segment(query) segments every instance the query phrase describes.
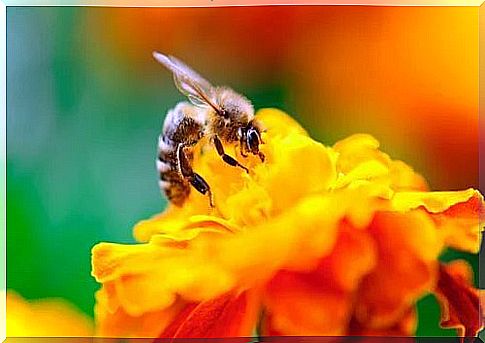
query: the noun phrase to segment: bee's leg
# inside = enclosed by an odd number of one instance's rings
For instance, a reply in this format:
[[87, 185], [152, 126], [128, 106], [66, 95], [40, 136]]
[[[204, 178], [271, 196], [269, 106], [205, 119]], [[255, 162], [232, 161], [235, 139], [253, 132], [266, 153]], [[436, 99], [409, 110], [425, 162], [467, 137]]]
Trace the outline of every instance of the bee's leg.
[[246, 167], [242, 165], [235, 159], [229, 155], [227, 155], [224, 151], [224, 149], [222, 143], [219, 138], [215, 135], [214, 137], [213, 135], [213, 141], [217, 151], [220, 156], [222, 157], [223, 161], [232, 166], [239, 167], [243, 169], [248, 173], [249, 173], [249, 171]]
[[245, 159], [248, 155], [245, 152], [245, 148], [244, 143], [245, 145], [245, 140], [244, 136], [242, 136], [239, 142], [240, 153]]
[[198, 174], [194, 172], [190, 176], [186, 177], [193, 187], [203, 195], [207, 194], [209, 198], [210, 206], [214, 208], [213, 198], [212, 193], [210, 187], [206, 181]]
[[177, 148], [177, 159], [179, 171], [186, 180], [199, 192], [204, 195], [209, 195], [210, 206], [214, 208], [213, 198], [211, 190], [209, 184], [205, 181], [203, 177], [198, 174], [194, 172], [186, 155], [183, 144], [179, 144]]

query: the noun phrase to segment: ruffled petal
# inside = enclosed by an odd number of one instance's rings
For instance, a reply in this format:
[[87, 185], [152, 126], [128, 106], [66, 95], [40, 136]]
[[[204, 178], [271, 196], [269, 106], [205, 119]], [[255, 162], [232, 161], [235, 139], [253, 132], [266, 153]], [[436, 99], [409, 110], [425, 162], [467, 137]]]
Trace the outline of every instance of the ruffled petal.
[[332, 147], [339, 155], [337, 163], [337, 169], [344, 174], [348, 173], [364, 162], [375, 161], [385, 166], [389, 165], [390, 158], [379, 150], [379, 143], [373, 136], [366, 134], [356, 134], [339, 141]]
[[355, 310], [355, 318], [361, 325], [372, 330], [376, 330], [393, 326], [406, 310], [428, 291], [432, 290], [436, 281], [437, 271], [437, 260], [443, 246], [443, 243], [437, 233], [433, 221], [423, 212], [416, 211], [403, 214], [384, 212], [377, 213], [369, 228], [378, 248], [378, 262], [375, 269], [365, 277], [360, 285]]
[[255, 292], [243, 292], [238, 294], [231, 292], [210, 300], [197, 304], [188, 304], [174, 319], [171, 323], [159, 336], [161, 338], [158, 342], [167, 342], [162, 338], [212, 338], [235, 337], [250, 337], [256, 324], [258, 317], [259, 304], [258, 297]]
[[[180, 242], [185, 244], [173, 244], [173, 240], [159, 235], [153, 236], [148, 244], [126, 245], [106, 243], [99, 244], [93, 248], [93, 267], [92, 274], [98, 281], [110, 287], [112, 301], [116, 301], [130, 316], [138, 316], [144, 313], [166, 309], [173, 305], [178, 294], [184, 294], [188, 300], [208, 299], [227, 291], [234, 285], [234, 280], [226, 273], [212, 263], [200, 263], [203, 258], [208, 259], [196, 250], [188, 253], [188, 242]], [[213, 240], [213, 238], [204, 237], [199, 240]], [[212, 235], [208, 233], [204, 235]]]
[[423, 177], [402, 161], [397, 161], [393, 160], [386, 154], [379, 150], [379, 142], [373, 137], [367, 134], [355, 134], [338, 142], [334, 145], [333, 150], [338, 153], [337, 166], [339, 177], [336, 187], [349, 186], [356, 187], [352, 183], [372, 180], [374, 184], [384, 186], [388, 188], [388, 192], [393, 191], [407, 191], [416, 190], [423, 191], [427, 190], [427, 184]]
[[299, 134], [290, 134], [280, 138], [276, 136], [273, 140], [276, 148], [268, 159], [269, 163], [257, 167], [256, 173], [258, 173], [258, 182], [266, 191], [272, 201], [272, 210], [271, 215], [277, 215], [289, 209], [302, 198], [314, 194], [323, 193], [328, 190], [329, 186], [336, 179], [335, 162], [335, 158], [331, 150], [319, 143], [306, 136]]
[[321, 259], [317, 268], [311, 272], [299, 273], [282, 270], [268, 283], [265, 295], [265, 317], [263, 331], [263, 335], [269, 335], [277, 333], [281, 335], [342, 335], [346, 333], [352, 311], [354, 294], [362, 277], [373, 268], [376, 261], [376, 257], [372, 241], [366, 232], [354, 228], [346, 222], [342, 222], [338, 239], [330, 255]]
[[481, 235], [480, 218], [483, 213], [483, 197], [479, 192], [473, 189], [451, 192], [402, 192], [398, 193], [393, 197], [391, 205], [394, 211], [403, 212], [418, 208], [423, 208], [430, 213], [438, 227], [446, 245], [456, 249], [476, 254], [479, 250], [481, 241]]
[[119, 337], [124, 338], [135, 337], [156, 338], [173, 320], [185, 305], [183, 302], [178, 302], [166, 309], [151, 311], [147, 311], [140, 315], [131, 315], [118, 303], [113, 300], [117, 299], [113, 288], [114, 284], [105, 284], [96, 294], [95, 319], [96, 317], [96, 335], [103, 337]]
[[408, 165], [402, 161], [396, 160], [392, 160], [389, 167], [392, 189], [396, 191], [428, 191], [428, 185], [426, 181], [423, 176], [416, 172]]
[[[113, 312], [119, 305], [129, 316], [139, 316], [145, 313], [168, 309], [180, 296], [185, 301], [204, 302], [219, 296], [233, 289], [244, 290], [263, 284], [279, 269], [306, 271], [315, 268], [320, 258], [326, 256], [333, 248], [340, 221], [357, 206], [351, 202], [345, 201], [346, 195], [337, 194], [333, 195], [309, 197], [295, 206], [294, 210], [283, 214], [272, 221], [235, 234], [231, 233], [231, 229], [226, 230], [218, 229], [223, 222], [219, 220], [210, 221], [209, 217], [201, 216], [188, 231], [195, 231], [199, 233], [186, 240], [187, 236], [165, 235], [154, 235], [148, 243], [133, 245], [102, 243], [94, 247], [92, 252], [93, 276], [104, 285], [110, 296], [108, 306]], [[324, 217], [320, 215], [321, 209], [327, 209]], [[339, 202], [338, 207], [332, 205]]]
[[472, 272], [470, 267], [465, 261], [456, 261], [447, 265], [441, 265], [439, 271], [439, 278], [436, 290], [436, 294], [442, 309], [442, 316], [441, 325], [445, 328], [456, 328], [460, 337], [475, 337], [480, 330], [484, 328], [484, 323], [480, 308], [479, 290], [473, 287], [471, 278]]
[[373, 341], [377, 343], [383, 342], [382, 338], [378, 338], [381, 336], [393, 337], [392, 341], [402, 343], [406, 342], [415, 343], [415, 337], [406, 337], [415, 335], [418, 320], [415, 306], [410, 306], [408, 309], [404, 310], [401, 316], [387, 326], [382, 326], [379, 328], [373, 328], [366, 325], [366, 323], [361, 323], [357, 321], [355, 317], [353, 317], [349, 325], [348, 332], [347, 334], [353, 336], [376, 336], [376, 338], [367, 338], [362, 340], [363, 343], [372, 343]]

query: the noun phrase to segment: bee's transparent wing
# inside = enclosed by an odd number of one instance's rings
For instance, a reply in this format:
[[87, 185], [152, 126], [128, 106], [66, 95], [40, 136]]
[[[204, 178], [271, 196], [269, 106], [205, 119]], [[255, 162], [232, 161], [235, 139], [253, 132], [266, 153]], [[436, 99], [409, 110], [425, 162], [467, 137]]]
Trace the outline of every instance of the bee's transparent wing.
[[158, 52], [153, 52], [154, 58], [173, 73], [174, 81], [180, 92], [186, 96], [194, 105], [204, 107], [210, 106], [217, 110], [217, 108], [213, 100], [213, 88], [211, 84], [196, 72], [180, 60], [172, 56], [168, 55], [168, 56]]

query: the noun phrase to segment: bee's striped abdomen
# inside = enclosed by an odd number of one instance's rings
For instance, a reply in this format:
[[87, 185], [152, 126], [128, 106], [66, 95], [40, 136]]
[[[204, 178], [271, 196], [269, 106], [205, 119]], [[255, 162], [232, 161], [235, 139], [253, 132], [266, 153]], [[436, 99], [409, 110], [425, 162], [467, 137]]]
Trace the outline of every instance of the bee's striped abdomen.
[[160, 136], [158, 158], [156, 163], [159, 174], [159, 184], [160, 188], [165, 194], [170, 202], [178, 206], [182, 206], [185, 200], [190, 193], [190, 185], [182, 176], [178, 170], [176, 155], [176, 150], [177, 144], [173, 143], [170, 145], [163, 143], [163, 136]]
[[[162, 132], [159, 138], [158, 147], [158, 155], [156, 164], [159, 175], [159, 181], [160, 189], [163, 190], [170, 202], [178, 206], [182, 206], [190, 193], [190, 183], [184, 178], [179, 167], [179, 162], [177, 154], [177, 150], [180, 144], [187, 149], [194, 146], [200, 139], [203, 135], [203, 123], [197, 119], [196, 112], [193, 106], [185, 102], [180, 102], [174, 109], [170, 110], [166, 116]], [[189, 152], [187, 157], [192, 158]]]

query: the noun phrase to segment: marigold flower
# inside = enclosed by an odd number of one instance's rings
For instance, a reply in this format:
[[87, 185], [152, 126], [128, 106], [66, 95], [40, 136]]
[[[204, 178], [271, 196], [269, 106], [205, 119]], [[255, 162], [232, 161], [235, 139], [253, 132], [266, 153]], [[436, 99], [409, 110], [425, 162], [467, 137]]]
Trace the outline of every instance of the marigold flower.
[[17, 294], [11, 291], [7, 291], [7, 337], [85, 337], [92, 336], [94, 332], [92, 320], [88, 316], [81, 313], [75, 307], [64, 300], [58, 299], [48, 299], [36, 300], [31, 302], [27, 301]]
[[[164, 212], [136, 225], [133, 235], [141, 243], [132, 245], [101, 243], [92, 248], [92, 274], [103, 286], [97, 294], [96, 312], [99, 334], [104, 336], [147, 337], [205, 337], [250, 336], [256, 331], [263, 335], [413, 335], [416, 327], [415, 303], [430, 291], [438, 294], [445, 313], [443, 324], [460, 328], [462, 335], [475, 335], [481, 327], [479, 320], [478, 294], [471, 284], [463, 263], [441, 266], [437, 258], [446, 247], [477, 253], [480, 244], [479, 213], [483, 205], [483, 197], [473, 189], [454, 192], [429, 192], [425, 180], [404, 162], [393, 160], [379, 149], [379, 143], [369, 135], [359, 134], [340, 141], [331, 148], [313, 140], [293, 119], [276, 109], [263, 109], [257, 115], [267, 128], [261, 148], [266, 157], [265, 164], [252, 156], [244, 160], [251, 173], [225, 165], [213, 149], [203, 149], [195, 154], [194, 167], [212, 186], [216, 208], [211, 210], [205, 197], [193, 191], [182, 209], [169, 205]], [[459, 305], [452, 298], [457, 291], [466, 293], [468, 303]]]

